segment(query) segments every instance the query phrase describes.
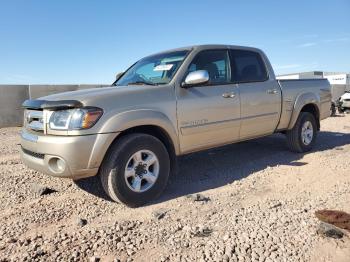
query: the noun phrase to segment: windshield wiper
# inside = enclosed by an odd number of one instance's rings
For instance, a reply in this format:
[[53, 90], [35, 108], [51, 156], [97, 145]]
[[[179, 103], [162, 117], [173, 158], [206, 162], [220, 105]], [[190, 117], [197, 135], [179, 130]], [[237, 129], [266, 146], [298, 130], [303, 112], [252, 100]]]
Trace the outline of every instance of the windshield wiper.
[[141, 81], [134, 81], [136, 82], [131, 82], [126, 85], [152, 85], [153, 86], [157, 85], [157, 84], [149, 82]]

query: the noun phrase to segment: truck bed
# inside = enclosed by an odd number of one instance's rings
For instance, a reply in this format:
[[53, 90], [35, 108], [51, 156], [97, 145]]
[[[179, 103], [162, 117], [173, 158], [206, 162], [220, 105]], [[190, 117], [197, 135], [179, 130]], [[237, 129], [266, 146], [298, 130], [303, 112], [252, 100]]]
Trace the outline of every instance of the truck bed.
[[[318, 103], [317, 100], [319, 100], [320, 120], [324, 119], [330, 115], [331, 88], [329, 83], [327, 79], [283, 79], [277, 80], [281, 88], [282, 92], [282, 106], [281, 121], [277, 129], [282, 130], [287, 128], [293, 112], [293, 108], [297, 98], [302, 94], [306, 96], [309, 92], [310, 96], [311, 103]], [[312, 94], [317, 94], [318, 98], [313, 98]]]

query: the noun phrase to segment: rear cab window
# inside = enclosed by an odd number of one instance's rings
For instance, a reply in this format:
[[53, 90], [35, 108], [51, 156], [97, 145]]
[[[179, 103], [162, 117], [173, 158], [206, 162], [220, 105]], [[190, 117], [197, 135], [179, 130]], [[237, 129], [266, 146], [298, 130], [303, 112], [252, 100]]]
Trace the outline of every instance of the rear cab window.
[[244, 50], [230, 50], [231, 62], [231, 68], [232, 74], [231, 72], [232, 77], [231, 78], [232, 82], [236, 83], [257, 82], [262, 82], [268, 80], [268, 75], [266, 67], [264, 62], [260, 54], [256, 52], [252, 51]]

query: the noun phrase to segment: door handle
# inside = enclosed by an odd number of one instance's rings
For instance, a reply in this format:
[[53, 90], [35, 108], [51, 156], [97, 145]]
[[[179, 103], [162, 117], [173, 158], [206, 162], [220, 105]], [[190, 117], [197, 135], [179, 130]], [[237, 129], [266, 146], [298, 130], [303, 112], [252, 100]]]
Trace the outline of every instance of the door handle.
[[229, 93], [223, 93], [222, 96], [224, 98], [234, 98], [235, 97], [235, 93], [231, 92], [227, 92]]
[[270, 94], [277, 94], [278, 92], [278, 90], [276, 89], [271, 89], [267, 90], [267, 93]]

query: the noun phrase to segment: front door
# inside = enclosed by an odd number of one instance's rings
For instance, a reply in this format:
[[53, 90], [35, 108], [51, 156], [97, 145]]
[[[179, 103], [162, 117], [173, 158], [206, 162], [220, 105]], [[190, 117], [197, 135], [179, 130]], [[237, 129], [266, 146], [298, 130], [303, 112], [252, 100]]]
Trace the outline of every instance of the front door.
[[230, 143], [239, 139], [240, 117], [240, 94], [237, 85], [231, 83], [231, 74], [229, 52], [225, 49], [219, 50], [207, 50], [199, 52], [195, 57], [189, 67], [187, 74], [197, 70], [206, 70], [209, 74], [209, 83], [187, 88], [179, 88], [177, 95], [177, 106], [180, 146], [183, 153], [194, 151], [214, 146]]

